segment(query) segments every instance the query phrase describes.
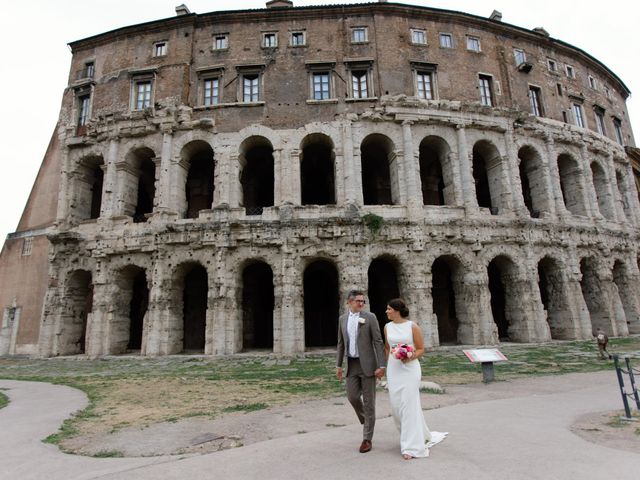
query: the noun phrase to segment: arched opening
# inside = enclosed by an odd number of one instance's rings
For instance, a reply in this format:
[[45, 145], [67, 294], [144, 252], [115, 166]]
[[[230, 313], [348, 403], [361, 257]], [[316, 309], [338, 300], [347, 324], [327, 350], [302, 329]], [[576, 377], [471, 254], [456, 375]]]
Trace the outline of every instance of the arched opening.
[[90, 272], [82, 270], [76, 270], [70, 276], [67, 284], [66, 293], [66, 302], [69, 307], [69, 313], [64, 320], [63, 334], [64, 338], [59, 353], [63, 355], [76, 354], [84, 354], [86, 350], [86, 338], [88, 317], [92, 310], [93, 300], [93, 291], [92, 276]]
[[385, 256], [374, 259], [371, 263], [368, 270], [368, 295], [370, 303], [370, 311], [376, 315], [382, 332], [385, 324], [388, 322], [385, 312], [388, 300], [400, 297], [400, 291], [399, 287], [398, 276], [395, 259]]
[[549, 210], [548, 205], [549, 199], [545, 188], [546, 183], [542, 165], [541, 157], [535, 149], [529, 146], [523, 146], [518, 153], [518, 157], [520, 161], [519, 168], [523, 199], [531, 217], [538, 218], [541, 212]]
[[552, 339], [570, 339], [575, 338], [575, 330], [573, 327], [570, 308], [567, 298], [561, 265], [558, 261], [550, 257], [546, 256], [538, 262], [537, 270], [538, 272], [538, 286], [542, 303], [544, 308]]
[[305, 331], [305, 347], [326, 347], [336, 346], [339, 310], [339, 283], [337, 269], [333, 263], [323, 260], [317, 260], [307, 266], [304, 272], [304, 309]]
[[501, 201], [500, 197], [503, 192], [502, 183], [500, 176], [501, 164], [501, 157], [496, 147], [491, 143], [485, 140], [481, 140], [476, 143], [473, 148], [473, 175], [475, 186], [477, 203], [480, 208], [489, 208], [492, 215], [498, 215]]
[[371, 134], [364, 139], [361, 145], [361, 152], [363, 199], [365, 205], [390, 205], [398, 203], [399, 196], [398, 188], [397, 161], [395, 155], [393, 143], [388, 137], [380, 134]]
[[193, 353], [204, 353], [205, 343], [206, 321], [208, 301], [208, 278], [206, 269], [201, 264], [194, 264], [184, 277], [183, 300], [183, 351]]
[[254, 349], [273, 349], [273, 322], [274, 296], [273, 273], [271, 267], [262, 261], [258, 261], [250, 264], [244, 268], [242, 275], [242, 294], [243, 350]]
[[335, 195], [334, 152], [334, 148], [333, 143], [328, 136], [321, 134], [311, 134], [304, 139], [301, 145], [301, 199], [302, 205], [331, 205], [336, 203]]
[[629, 273], [627, 265], [619, 260], [615, 260], [613, 271], [613, 282], [615, 283], [628, 328], [629, 333], [640, 333], [640, 307], [637, 288], [637, 285], [634, 285]]
[[459, 269], [459, 262], [452, 257], [445, 256], [437, 258], [433, 263], [431, 271], [432, 277], [432, 291], [433, 312], [436, 316], [438, 325], [438, 334], [440, 345], [458, 343], [458, 330], [459, 324], [456, 312], [456, 294], [454, 284], [454, 270]]
[[445, 184], [442, 165], [449, 153], [448, 145], [440, 137], [426, 137], [420, 144], [419, 153], [420, 177], [421, 181], [423, 200], [423, 205], [445, 205]]
[[605, 172], [598, 162], [592, 162], [590, 167], [592, 172], [593, 184], [596, 194], [599, 211], [605, 218], [610, 219], [614, 218], [612, 206], [612, 202], [610, 202], [607, 178]]
[[597, 328], [601, 328], [606, 334], [612, 334], [611, 321], [603, 300], [607, 297], [602, 290], [601, 283], [597, 273], [597, 265], [595, 260], [590, 257], [584, 257], [580, 263], [580, 270], [582, 275], [581, 284], [582, 293], [589, 312], [592, 328], [592, 334], [595, 334]]
[[104, 171], [103, 173], [104, 163], [102, 156], [90, 156], [82, 159], [79, 164], [78, 171], [78, 180], [76, 183], [78, 201], [74, 203], [74, 208], [77, 213], [78, 220], [95, 219], [99, 218], [101, 209]]
[[116, 277], [116, 283], [117, 289], [112, 299], [114, 306], [114, 316], [109, 330], [110, 334], [110, 344], [109, 353], [114, 354], [124, 353], [128, 351], [137, 351], [141, 350], [144, 319], [148, 309], [149, 297], [149, 290], [145, 270], [135, 265], [130, 265], [120, 270]]
[[629, 193], [628, 186], [626, 180], [626, 175], [621, 170], [616, 170], [616, 182], [619, 195], [620, 202], [626, 219], [631, 219], [632, 217], [630, 208]]
[[214, 190], [214, 174], [215, 166], [213, 150], [207, 142], [201, 141], [195, 141], [186, 145], [182, 152], [182, 158], [185, 164], [188, 165], [188, 172], [185, 184], [186, 212], [186, 218], [197, 218], [201, 210], [207, 210], [212, 207]]
[[561, 154], [558, 158], [558, 167], [560, 179], [560, 183], [564, 204], [567, 210], [572, 214], [586, 216], [587, 214], [586, 207], [584, 203], [583, 189], [581, 180], [582, 174], [581, 170], [577, 161], [567, 154]]
[[240, 147], [240, 157], [241, 169], [240, 180], [243, 195], [242, 200], [247, 215], [261, 215], [265, 207], [270, 207], [274, 205], [274, 167], [273, 146], [266, 138], [259, 136], [253, 136], [243, 141]]
[[498, 336], [501, 341], [509, 341], [513, 340], [510, 330], [512, 325], [513, 314], [514, 308], [517, 312], [520, 306], [519, 299], [515, 298], [512, 291], [515, 272], [515, 266], [512, 261], [506, 256], [500, 255], [492, 260], [489, 264], [488, 269], [489, 288], [491, 299], [491, 308], [493, 318], [498, 330]]
[[134, 222], [146, 222], [149, 214], [153, 212], [155, 195], [155, 154], [150, 148], [144, 147], [140, 147], [128, 153], [126, 160], [127, 167], [121, 170], [123, 177], [123, 187], [122, 192], [123, 197], [124, 213], [133, 217]]

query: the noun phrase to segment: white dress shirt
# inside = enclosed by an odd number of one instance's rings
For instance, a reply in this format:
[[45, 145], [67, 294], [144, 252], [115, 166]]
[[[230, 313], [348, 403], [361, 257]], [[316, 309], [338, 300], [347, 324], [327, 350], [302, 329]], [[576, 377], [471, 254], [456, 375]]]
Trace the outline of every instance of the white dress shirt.
[[354, 358], [358, 358], [359, 354], [357, 344], [357, 337], [358, 325], [360, 318], [359, 312], [353, 313], [354, 312], [349, 312], [348, 322], [347, 326], [348, 340], [348, 356]]

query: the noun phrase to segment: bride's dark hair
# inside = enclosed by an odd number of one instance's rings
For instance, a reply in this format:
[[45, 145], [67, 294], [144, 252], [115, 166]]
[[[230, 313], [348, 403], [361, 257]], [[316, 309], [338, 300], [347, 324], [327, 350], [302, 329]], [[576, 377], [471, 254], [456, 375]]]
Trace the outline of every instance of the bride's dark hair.
[[394, 298], [396, 299], [389, 300], [387, 303], [388, 306], [397, 311], [400, 313], [401, 317], [405, 318], [409, 316], [409, 310], [405, 303], [402, 299], [398, 298]]

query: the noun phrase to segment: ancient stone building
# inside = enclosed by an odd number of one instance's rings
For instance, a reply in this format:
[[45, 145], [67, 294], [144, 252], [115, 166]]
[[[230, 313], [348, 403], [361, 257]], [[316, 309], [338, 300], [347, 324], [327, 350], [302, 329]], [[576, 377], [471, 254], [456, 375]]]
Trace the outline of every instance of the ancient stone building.
[[[25, 313], [30, 293], [4, 294], [3, 353], [38, 353], [44, 356], [86, 353], [92, 357], [138, 350], [142, 356], [192, 352], [219, 355], [257, 349], [286, 354], [335, 345], [337, 318], [349, 289], [362, 288], [382, 324], [386, 300], [401, 295], [424, 330], [428, 346], [589, 338], [598, 326], [614, 336], [640, 332], [639, 202], [632, 164], [638, 160], [625, 103], [630, 91], [605, 65], [582, 50], [550, 37], [543, 28], [529, 30], [503, 23], [497, 11], [489, 19], [457, 12], [385, 2], [337, 6], [295, 7], [289, 1], [274, 0], [264, 9], [196, 14], [181, 6], [176, 17], [127, 27], [70, 43], [73, 58], [50, 163], [61, 171], [44, 208], [58, 207], [41, 233], [30, 225], [5, 244], [3, 281], [19, 267], [9, 261], [32, 231], [41, 253], [25, 271], [48, 265], [48, 274], [35, 277], [42, 312]], [[13, 318], [22, 307], [19, 329]]]

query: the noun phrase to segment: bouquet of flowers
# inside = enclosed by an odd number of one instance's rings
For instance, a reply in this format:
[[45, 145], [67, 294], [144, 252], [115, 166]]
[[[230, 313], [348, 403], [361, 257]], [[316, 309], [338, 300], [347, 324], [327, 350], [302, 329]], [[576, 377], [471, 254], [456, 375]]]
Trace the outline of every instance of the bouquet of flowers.
[[413, 358], [415, 349], [412, 345], [406, 344], [396, 344], [391, 348], [391, 353], [395, 358], [400, 360]]

